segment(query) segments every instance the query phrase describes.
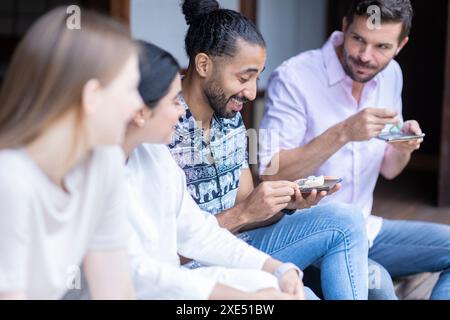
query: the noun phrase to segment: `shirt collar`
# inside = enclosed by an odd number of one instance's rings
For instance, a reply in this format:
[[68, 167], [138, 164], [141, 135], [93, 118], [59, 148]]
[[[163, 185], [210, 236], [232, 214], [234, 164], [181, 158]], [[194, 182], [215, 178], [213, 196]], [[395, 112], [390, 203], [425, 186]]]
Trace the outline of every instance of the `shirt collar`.
[[323, 47], [322, 51], [324, 59], [324, 63], [326, 71], [328, 78], [329, 85], [332, 86], [346, 78], [346, 74], [337, 55], [336, 51], [336, 47], [343, 44], [344, 38], [343, 32], [335, 31], [328, 40]]
[[[186, 113], [185, 114], [182, 118], [182, 124], [187, 126], [187, 128], [191, 131], [195, 131], [200, 130], [201, 132], [202, 128], [199, 125], [199, 124], [194, 118], [186, 102], [182, 96], [180, 96], [180, 100], [185, 109]], [[211, 122], [211, 130], [213, 130], [217, 125], [220, 130], [224, 129], [224, 119], [223, 119], [219, 117], [214, 113]]]

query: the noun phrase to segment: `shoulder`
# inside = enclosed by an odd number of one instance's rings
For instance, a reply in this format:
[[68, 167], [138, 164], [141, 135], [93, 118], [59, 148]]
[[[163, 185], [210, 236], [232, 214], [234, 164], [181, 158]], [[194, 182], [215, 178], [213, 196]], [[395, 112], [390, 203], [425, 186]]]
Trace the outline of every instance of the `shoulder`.
[[0, 150], [0, 189], [2, 193], [9, 189], [11, 194], [20, 194], [24, 197], [24, 192], [29, 192], [31, 183], [30, 183], [35, 173], [33, 169], [33, 163], [31, 159], [26, 158], [26, 155], [22, 151], [16, 150]]
[[399, 64], [396, 60], [392, 60], [388, 65], [383, 71], [383, 75], [389, 79], [389, 80], [399, 82], [403, 82], [403, 75], [402, 70]]
[[167, 146], [171, 149], [178, 147], [183, 146], [185, 142], [190, 141], [191, 135], [195, 133], [196, 129], [196, 124], [195, 120], [186, 103], [182, 100], [183, 105], [186, 111], [184, 115], [180, 119], [176, 126], [174, 136], [173, 134], [172, 142]]
[[109, 147], [98, 147], [93, 150], [90, 160], [87, 163], [87, 174], [93, 177], [89, 181], [97, 181], [105, 186], [112, 185], [123, 179], [125, 172], [125, 155], [123, 150], [118, 146], [113, 146]]
[[299, 54], [287, 60], [280, 65], [271, 75], [269, 81], [270, 82], [277, 81], [275, 80], [286, 82], [293, 82], [298, 83], [301, 79], [303, 82], [305, 78], [317, 76], [317, 74], [320, 70], [323, 65], [323, 59], [321, 50], [311, 50]]
[[174, 168], [179, 168], [172, 156], [168, 146], [160, 144], [142, 144], [135, 149], [131, 155], [127, 164], [130, 169], [139, 171], [143, 170], [142, 174], [150, 172], [156, 172], [160, 171], [168, 173], [167, 170], [171, 171]]
[[125, 155], [123, 149], [118, 146], [107, 146], [103, 147], [98, 147], [93, 150], [93, 159], [98, 160], [108, 160], [112, 162], [124, 161], [125, 157]]
[[123, 149], [117, 146], [113, 146], [109, 147], [98, 147], [94, 149], [92, 153], [91, 164], [95, 166], [103, 166], [109, 169], [112, 167], [118, 167], [116, 166], [122, 167], [125, 162], [125, 155]]
[[387, 92], [392, 92], [395, 99], [402, 94], [403, 86], [403, 74], [400, 66], [398, 62], [393, 59], [388, 65], [382, 72], [382, 81], [384, 89], [389, 91]]
[[137, 161], [146, 163], [147, 165], [151, 165], [159, 163], [165, 163], [171, 160], [171, 155], [169, 149], [166, 145], [148, 144], [142, 144], [136, 148], [133, 152], [130, 157], [129, 162]]
[[36, 196], [36, 192], [34, 178], [37, 174], [36, 170], [33, 166], [32, 160], [27, 158], [22, 152], [13, 150], [2, 150], [0, 153], [0, 223], [3, 227], [20, 228], [20, 223], [26, 221], [30, 214], [32, 204]]

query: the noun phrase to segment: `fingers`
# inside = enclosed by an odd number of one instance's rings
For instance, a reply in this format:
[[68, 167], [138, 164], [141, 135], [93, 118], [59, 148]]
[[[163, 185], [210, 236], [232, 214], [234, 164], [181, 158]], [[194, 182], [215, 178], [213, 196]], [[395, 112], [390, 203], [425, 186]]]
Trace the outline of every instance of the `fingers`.
[[295, 201], [298, 202], [304, 202], [305, 200], [305, 198], [301, 192], [300, 188], [299, 190], [298, 188], [295, 192]]
[[285, 284], [284, 283], [282, 290], [283, 292], [294, 296], [296, 295], [297, 287], [298, 284], [294, 282], [290, 282]]
[[371, 123], [367, 125], [367, 129], [370, 131], [376, 132], [380, 132], [384, 130], [386, 126], [387, 125], [383, 123], [381, 124], [375, 124]]
[[408, 141], [400, 142], [394, 142], [389, 144], [393, 146], [393, 148], [399, 152], [407, 153], [411, 153], [415, 151], [420, 149], [423, 141], [423, 139], [419, 139], [421, 140]]
[[300, 280], [297, 286], [295, 295], [296, 295], [299, 300], [306, 300], [306, 296], [303, 283]]
[[280, 280], [279, 285], [282, 292], [294, 295], [296, 294], [298, 284], [299, 284], [300, 280], [297, 275], [297, 272], [293, 270], [292, 271], [290, 270], [284, 274]]
[[317, 190], [313, 190], [313, 191], [306, 199], [307, 202], [309, 206], [313, 206], [318, 204], [327, 194], [327, 192], [323, 191], [319, 193], [317, 193]]
[[383, 108], [385, 109], [377, 108], [366, 108], [365, 111], [370, 114], [380, 118], [394, 118], [398, 116], [397, 112], [393, 111], [394, 110]]
[[418, 122], [414, 120], [406, 121], [403, 127], [403, 131], [406, 133], [412, 133], [416, 135], [420, 135], [423, 133]]
[[288, 187], [295, 189], [298, 188], [298, 184], [294, 182], [286, 181], [275, 181], [271, 182], [266, 182], [272, 189], [276, 189]]
[[293, 295], [296, 299], [301, 300], [305, 300], [306, 298], [303, 282], [298, 278], [296, 280], [288, 282], [289, 283], [283, 283], [280, 287], [284, 293], [287, 293]]
[[342, 183], [341, 185], [340, 183], [336, 185], [333, 189], [328, 192], [328, 195], [331, 195], [337, 192], [342, 188]]
[[363, 111], [364, 113], [365, 111], [367, 121], [369, 124], [378, 125], [382, 125], [383, 129], [385, 125], [392, 124], [397, 124], [399, 123], [398, 114], [392, 110], [386, 109], [368, 108]]
[[[292, 201], [292, 197], [290, 196], [286, 196], [284, 197], [275, 197], [274, 201], [275, 205], [286, 205], [286, 206]], [[285, 208], [280, 209], [282, 210]]]
[[300, 190], [296, 191], [296, 201], [297, 205], [299, 208], [303, 208], [308, 207], [308, 203], [311, 201], [307, 199], [315, 199], [317, 196], [317, 190], [315, 189], [308, 194], [302, 194]]
[[295, 196], [295, 208], [298, 209], [302, 209], [309, 208], [318, 204], [322, 199], [328, 195], [329, 194], [325, 191], [318, 193], [316, 189], [313, 189], [309, 195], [303, 195], [300, 191], [296, 191]]
[[385, 126], [389, 124], [396, 125], [400, 122], [399, 121], [398, 118], [388, 118], [378, 117], [373, 115], [369, 117], [367, 122], [371, 125], [377, 126], [376, 127], [377, 130], [379, 126], [383, 127], [380, 129], [384, 129]]
[[370, 123], [366, 125], [366, 130], [368, 137], [372, 138], [377, 136], [381, 134], [382, 132], [386, 127], [386, 123], [384, 122], [381, 123], [383, 124], [376, 124]]
[[270, 193], [271, 196], [276, 197], [284, 197], [288, 196], [290, 197], [295, 195], [296, 189], [295, 189], [291, 187], [281, 187], [283, 188], [272, 189]]
[[291, 201], [288, 206], [296, 209], [302, 209], [303, 207], [303, 203], [307, 202], [306, 201], [301, 193], [301, 192], [298, 188], [295, 192], [293, 199], [291, 197]]
[[290, 294], [282, 293], [281, 293], [277, 295], [281, 298], [277, 298], [276, 300], [297, 300], [296, 297]]

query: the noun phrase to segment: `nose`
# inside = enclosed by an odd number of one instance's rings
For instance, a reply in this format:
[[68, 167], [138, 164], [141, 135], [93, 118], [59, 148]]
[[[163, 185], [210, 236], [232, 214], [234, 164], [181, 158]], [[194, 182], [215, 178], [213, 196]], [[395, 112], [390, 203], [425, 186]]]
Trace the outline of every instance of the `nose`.
[[366, 46], [361, 47], [359, 54], [359, 59], [363, 62], [365, 63], [371, 61], [371, 50], [370, 46], [366, 45]]
[[256, 80], [252, 81], [249, 81], [249, 82], [243, 93], [244, 93], [244, 97], [250, 101], [254, 101], [256, 99], [257, 95], [257, 84]]

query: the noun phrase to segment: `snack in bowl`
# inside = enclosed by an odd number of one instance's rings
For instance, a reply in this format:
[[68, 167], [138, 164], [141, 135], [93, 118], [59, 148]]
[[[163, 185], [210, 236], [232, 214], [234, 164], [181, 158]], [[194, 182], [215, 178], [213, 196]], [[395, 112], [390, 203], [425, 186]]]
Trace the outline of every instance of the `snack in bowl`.
[[299, 185], [301, 189], [304, 188], [310, 189], [313, 188], [317, 188], [323, 186], [325, 182], [325, 178], [324, 176], [314, 177], [316, 176], [311, 176], [306, 179], [302, 179], [298, 181], [298, 185]]
[[306, 196], [310, 194], [313, 190], [317, 190], [317, 192], [324, 192], [322, 191], [328, 192], [332, 191], [337, 185], [343, 182], [343, 179], [339, 178], [319, 176], [320, 177], [313, 177], [313, 176], [306, 179], [301, 179], [296, 182], [298, 185], [302, 194]]

